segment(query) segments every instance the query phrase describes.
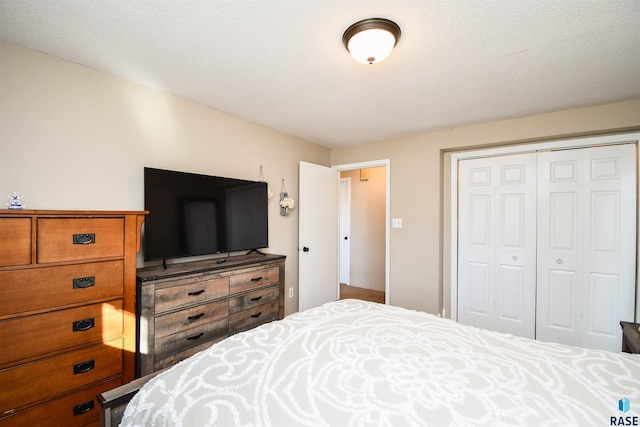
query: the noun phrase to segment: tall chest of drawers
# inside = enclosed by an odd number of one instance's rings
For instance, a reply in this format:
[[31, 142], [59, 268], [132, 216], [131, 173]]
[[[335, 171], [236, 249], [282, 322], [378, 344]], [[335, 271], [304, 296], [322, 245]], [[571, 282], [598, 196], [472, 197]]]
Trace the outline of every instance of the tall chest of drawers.
[[253, 254], [244, 256], [235, 256], [219, 260], [211, 260], [169, 265], [166, 269], [159, 267], [138, 269], [139, 322], [138, 365], [138, 375], [143, 376], [172, 365], [228, 336], [284, 317], [284, 256], [269, 254]]
[[96, 399], [96, 394], [133, 380], [135, 376], [135, 308], [136, 255], [140, 245], [140, 230], [146, 212], [86, 211], [2, 210], [0, 218], [0, 426], [49, 425], [74, 426], [99, 425], [100, 411]]

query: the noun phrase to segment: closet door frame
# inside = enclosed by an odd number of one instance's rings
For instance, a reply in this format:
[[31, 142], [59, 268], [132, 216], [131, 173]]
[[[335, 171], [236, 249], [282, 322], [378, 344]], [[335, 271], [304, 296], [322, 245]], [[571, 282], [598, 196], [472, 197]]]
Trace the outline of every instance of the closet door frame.
[[[581, 148], [604, 145], [614, 145], [626, 143], [637, 144], [637, 167], [640, 167], [640, 148], [638, 144], [640, 140], [640, 132], [600, 136], [550, 141], [528, 144], [500, 146], [501, 147], [474, 150], [452, 153], [450, 167], [450, 216], [451, 231], [450, 254], [450, 319], [458, 321], [458, 188], [458, 160], [513, 154], [518, 154], [549, 150]], [[635, 322], [640, 322], [640, 285], [637, 273], [636, 278], [636, 289]], [[640, 267], [640, 249], [636, 255], [636, 265]], [[640, 230], [640, 215], [637, 215], [637, 230]], [[637, 187], [637, 191], [640, 191], [640, 181]]]

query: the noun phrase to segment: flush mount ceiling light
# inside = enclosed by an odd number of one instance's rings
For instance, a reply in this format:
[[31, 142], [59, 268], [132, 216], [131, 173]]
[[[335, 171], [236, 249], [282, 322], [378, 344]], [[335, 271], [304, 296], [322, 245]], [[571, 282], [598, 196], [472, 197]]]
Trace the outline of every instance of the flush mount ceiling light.
[[387, 19], [379, 18], [371, 18], [357, 22], [352, 25], [344, 32], [342, 40], [346, 48], [351, 54], [356, 61], [366, 64], [372, 64], [380, 62], [388, 57], [400, 38], [401, 31], [399, 26], [394, 22]]

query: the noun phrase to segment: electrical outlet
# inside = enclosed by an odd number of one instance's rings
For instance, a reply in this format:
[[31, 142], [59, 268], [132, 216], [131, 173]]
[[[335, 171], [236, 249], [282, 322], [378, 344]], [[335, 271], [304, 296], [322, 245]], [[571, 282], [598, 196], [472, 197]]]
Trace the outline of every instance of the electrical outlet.
[[290, 288], [289, 289], [289, 298], [293, 298], [294, 294], [294, 288], [292, 287]]

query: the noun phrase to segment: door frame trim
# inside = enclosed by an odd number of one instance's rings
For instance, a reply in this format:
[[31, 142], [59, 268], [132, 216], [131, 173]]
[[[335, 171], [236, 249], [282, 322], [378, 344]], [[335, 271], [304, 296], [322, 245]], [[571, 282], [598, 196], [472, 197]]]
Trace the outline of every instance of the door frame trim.
[[390, 211], [391, 189], [391, 182], [390, 159], [381, 159], [369, 161], [335, 165], [331, 166], [339, 171], [376, 167], [385, 167], [385, 177], [386, 181], [385, 198], [386, 196], [385, 205], [385, 304], [390, 304]]
[[[451, 237], [450, 244], [450, 279], [449, 283], [450, 291], [450, 319], [457, 321], [458, 317], [457, 273], [458, 267], [458, 165], [459, 160], [542, 151], [581, 148], [603, 145], [614, 145], [626, 143], [637, 144], [637, 164], [640, 165], [640, 132], [634, 132], [601, 136], [574, 138], [576, 139], [552, 140], [538, 143], [502, 146], [484, 149], [475, 149], [452, 153], [450, 163], [450, 233]], [[636, 294], [635, 317], [636, 323], [640, 318], [640, 288], [638, 278], [638, 273], [636, 273]], [[636, 233], [640, 229], [640, 215], [637, 215]], [[640, 266], [640, 251], [637, 250], [636, 266]], [[637, 188], [640, 192], [640, 184]]]

